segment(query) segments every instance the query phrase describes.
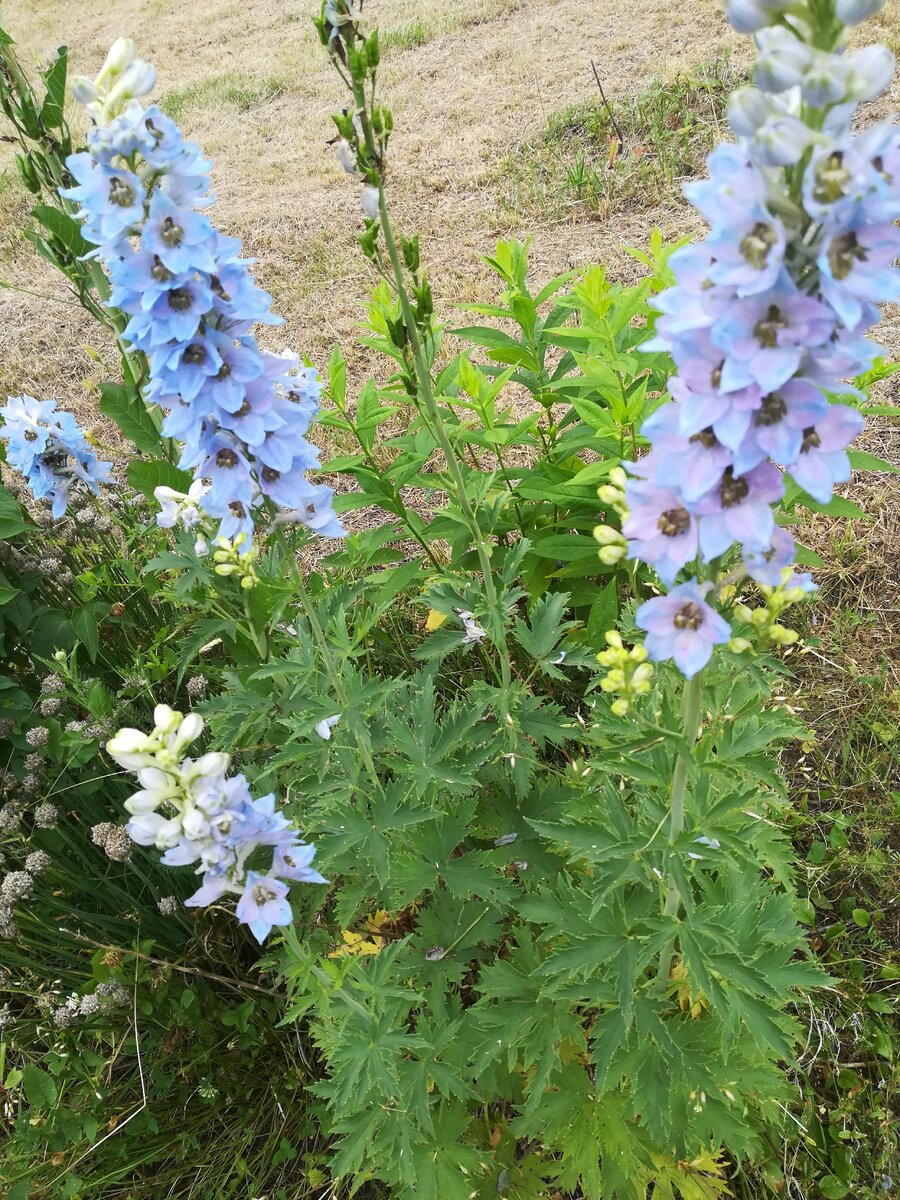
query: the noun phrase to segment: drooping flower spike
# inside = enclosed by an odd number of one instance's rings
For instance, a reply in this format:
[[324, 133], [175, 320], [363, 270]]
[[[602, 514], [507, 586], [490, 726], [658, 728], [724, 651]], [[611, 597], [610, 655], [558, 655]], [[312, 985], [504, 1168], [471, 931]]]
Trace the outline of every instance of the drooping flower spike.
[[[727, 624], [714, 610], [708, 585], [735, 544], [743, 556], [743, 570], [764, 588], [788, 589], [793, 597], [814, 587], [807, 577], [793, 575], [794, 542], [775, 522], [773, 508], [783, 494], [785, 473], [820, 503], [828, 503], [835, 484], [850, 479], [847, 446], [864, 426], [859, 411], [833, 398], [854, 392], [845, 381], [869, 369], [879, 350], [865, 334], [879, 320], [878, 303], [900, 300], [900, 230], [900, 127], [886, 121], [858, 134], [852, 128], [857, 105], [885, 90], [893, 71], [893, 55], [883, 46], [847, 54], [844, 34], [824, 6], [775, 0], [726, 0], [727, 15], [737, 30], [757, 36], [756, 86], [739, 89], [729, 103], [729, 120], [738, 143], [719, 146], [709, 157], [709, 178], [686, 186], [686, 195], [712, 227], [705, 241], [677, 250], [671, 260], [677, 284], [659, 297], [655, 337], [644, 348], [670, 352], [679, 371], [669, 386], [673, 399], [644, 423], [652, 451], [629, 468], [623, 524], [629, 555], [652, 564], [671, 592], [641, 605], [637, 615], [651, 659], [672, 658], [688, 678], [706, 663], [715, 645], [727, 641]], [[881, 0], [837, 0], [837, 19], [853, 25], [881, 8]]]
[[100, 461], [90, 448], [83, 433], [70, 413], [58, 410], [56, 400], [39, 401], [27, 395], [9, 398], [7, 404], [0, 409], [0, 439], [6, 441], [6, 461], [23, 474], [36, 500], [52, 497], [52, 516], [57, 519], [65, 513], [73, 486], [84, 485], [96, 495], [99, 491], [99, 485], [113, 483], [110, 473], [111, 463]]
[[[148, 735], [136, 729], [122, 728], [107, 744], [107, 752], [124, 768], [135, 773], [142, 787], [124, 803], [131, 817], [126, 828], [134, 843], [163, 850], [162, 863], [173, 866], [198, 864], [195, 872], [203, 877], [199, 889], [184, 903], [193, 907], [207, 907], [231, 893], [238, 896], [236, 911], [239, 920], [247, 924], [258, 941], [262, 943], [274, 927], [288, 924], [293, 919], [285, 882], [327, 883], [311, 866], [316, 846], [302, 842], [299, 833], [276, 807], [273, 795], [253, 799], [244, 775], [229, 775], [229, 755], [213, 752], [196, 759], [185, 756], [186, 749], [203, 734], [203, 721], [196, 715], [185, 716], [162, 704], [154, 710], [155, 729]], [[265, 875], [249, 867], [250, 858], [262, 848], [272, 851], [271, 865]]]
[[233, 540], [243, 533], [242, 546], [249, 552], [260, 508], [265, 501], [323, 536], [340, 537], [345, 533], [333, 509], [331, 489], [310, 482], [306, 473], [318, 466], [318, 453], [305, 436], [318, 411], [321, 386], [317, 374], [289, 352], [277, 355], [260, 350], [253, 333], [254, 325], [282, 323], [270, 310], [271, 298], [255, 284], [238, 240], [220, 234], [200, 210], [211, 204], [209, 163], [195, 144], [185, 141], [179, 127], [156, 107], [144, 109], [136, 98], [152, 88], [146, 65], [135, 59], [132, 43], [117, 43], [97, 81], [81, 81], [76, 90], [95, 122], [87, 137], [88, 149], [66, 160], [75, 185], [61, 194], [78, 204], [84, 235], [106, 267], [113, 287], [109, 303], [130, 317], [124, 336], [148, 357], [151, 377], [144, 396], [166, 412], [162, 433], [185, 443], [180, 465], [209, 483], [196, 499], [200, 509], [219, 522], [217, 535]]

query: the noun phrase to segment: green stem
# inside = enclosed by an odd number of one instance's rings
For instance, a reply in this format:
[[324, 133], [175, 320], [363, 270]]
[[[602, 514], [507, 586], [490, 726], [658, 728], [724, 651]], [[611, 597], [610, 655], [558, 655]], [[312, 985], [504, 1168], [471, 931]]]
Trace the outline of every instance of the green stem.
[[[669, 846], [673, 846], [684, 830], [685, 818], [685, 800], [687, 776], [687, 763], [685, 757], [679, 754], [673, 773], [669, 825]], [[685, 739], [692, 748], [699, 732], [702, 689], [702, 673], [698, 673], [685, 685], [682, 701], [682, 726]], [[656, 983], [658, 991], [664, 990], [669, 978], [675, 946], [674, 936], [661, 953]], [[664, 916], [675, 918], [681, 906], [681, 894], [677, 884], [670, 875], [664, 902]]]
[[[435, 399], [430, 370], [426, 361], [418, 328], [405, 285], [405, 277], [387, 206], [382, 179], [379, 172], [378, 182], [380, 222], [393, 272], [403, 319], [413, 352], [420, 399], [426, 420], [442, 451], [452, 480], [460, 510], [471, 534], [483, 575], [485, 594], [491, 614], [495, 643], [500, 654], [504, 712], [500, 714], [502, 720], [507, 716], [511, 681], [511, 664], [506, 636], [504, 615], [501, 611], [490, 561], [490, 549], [483, 535], [466, 491], [465, 480], [459, 459], [448, 437]], [[374, 162], [378, 161], [362, 85], [354, 79], [353, 92], [367, 147]]]
[[373, 784], [379, 789], [381, 785], [367, 739], [360, 724], [356, 709], [352, 706], [341, 676], [340, 667], [336, 660], [307, 591], [301, 569], [286, 538], [284, 548], [298, 596], [311, 629], [332, 687], [353, 732], [363, 762]]

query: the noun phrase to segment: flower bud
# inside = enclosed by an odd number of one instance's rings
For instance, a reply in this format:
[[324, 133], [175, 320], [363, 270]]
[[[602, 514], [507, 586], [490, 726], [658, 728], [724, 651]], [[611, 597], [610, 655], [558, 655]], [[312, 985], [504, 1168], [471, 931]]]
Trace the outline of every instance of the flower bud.
[[805, 73], [812, 64], [813, 54], [812, 50], [788, 31], [780, 26], [760, 31], [756, 39], [761, 53], [755, 68], [756, 85], [764, 92], [779, 93], [802, 83]]
[[623, 489], [628, 481], [628, 476], [622, 467], [615, 467], [609, 471], [609, 481], [615, 488]]
[[727, 645], [727, 649], [733, 653], [738, 654], [744, 653], [752, 648], [752, 644], [749, 639], [741, 637], [733, 637]]
[[857, 101], [868, 101], [880, 95], [889, 85], [894, 74], [895, 64], [894, 54], [885, 46], [877, 44], [865, 47], [850, 58], [848, 65], [847, 94], [848, 98]]
[[124, 807], [131, 815], [138, 816], [155, 811], [162, 801], [166, 798], [164, 793], [160, 791], [141, 790], [135, 793], [124, 802]]
[[370, 219], [374, 220], [378, 217], [379, 209], [379, 189], [373, 186], [367, 186], [363, 191], [361, 198], [362, 207], [365, 213]]
[[611, 710], [613, 714], [620, 717], [626, 715], [631, 707], [627, 699], [621, 698], [614, 701], [611, 706]]
[[341, 166], [347, 174], [355, 174], [357, 170], [357, 165], [356, 156], [349, 143], [346, 139], [342, 139], [339, 144], [338, 149], [338, 155]]
[[605, 565], [610, 566], [614, 566], [624, 558], [627, 554], [627, 547], [623, 546], [602, 546], [599, 552], [600, 561]]
[[832, 54], [816, 53], [812, 64], [804, 76], [801, 89], [803, 100], [813, 107], [820, 108], [839, 103], [848, 97], [848, 78], [851, 70], [849, 61]]
[[810, 129], [799, 119], [787, 116], [771, 117], [757, 132], [754, 142], [755, 156], [761, 165], [776, 167], [796, 164], [802, 157], [814, 135]]
[[178, 713], [169, 706], [164, 704], [155, 705], [154, 712], [154, 722], [156, 731], [163, 734], [173, 733], [178, 727], [182, 719], [182, 714]]
[[593, 532], [593, 536], [602, 545], [606, 545], [625, 544], [625, 539], [621, 533], [613, 527], [606, 525], [596, 526]]
[[745, 86], [735, 90], [728, 101], [727, 112], [728, 123], [737, 136], [752, 136], [760, 126], [768, 120], [772, 113], [772, 106], [765, 94], [755, 87]]
[[106, 743], [106, 750], [119, 765], [131, 771], [148, 766], [154, 761], [151, 739], [141, 731], [131, 728], [122, 728]]
[[176, 737], [180, 748], [186, 746], [197, 739], [202, 733], [204, 726], [203, 720], [197, 714], [188, 714], [181, 722], [178, 728]]
[[634, 683], [641, 684], [648, 682], [653, 677], [654, 671], [652, 664], [645, 662], [638, 666], [634, 671], [632, 675], [632, 680]]
[[773, 18], [790, 5], [790, 0], [726, 0], [726, 15], [729, 22], [738, 32], [747, 34], [757, 32], [770, 24]]
[[110, 78], [115, 78], [127, 70], [136, 59], [136, 47], [132, 38], [118, 38], [111, 47], [104, 63], [96, 79], [98, 85]]
[[836, 13], [838, 20], [847, 25], [855, 25], [878, 13], [885, 6], [886, 0], [837, 0], [836, 7]]
[[74, 99], [79, 103], [83, 105], [87, 105], [96, 101], [98, 97], [98, 91], [96, 86], [93, 81], [83, 76], [77, 76], [72, 78], [71, 83], [71, 89]]

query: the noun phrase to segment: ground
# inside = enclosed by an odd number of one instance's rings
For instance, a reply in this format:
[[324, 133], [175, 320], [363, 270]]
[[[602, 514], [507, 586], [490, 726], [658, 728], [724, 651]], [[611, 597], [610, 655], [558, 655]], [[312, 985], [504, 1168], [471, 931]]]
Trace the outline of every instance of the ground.
[[[366, 6], [385, 37], [381, 93], [394, 112], [390, 188], [391, 201], [405, 231], [419, 231], [439, 310], [452, 324], [452, 304], [488, 295], [488, 274], [478, 260], [502, 236], [533, 237], [531, 256], [538, 282], [598, 259], [607, 262], [612, 276], [632, 277], [638, 268], [619, 247], [646, 242], [654, 225], [673, 238], [695, 228], [675, 189], [643, 193], [604, 210], [563, 187], [551, 205], [526, 195], [534, 154], [558, 113], [600, 103], [592, 59], [609, 100], [626, 105], [654, 80], [673, 81], [697, 64], [719, 62], [731, 51], [736, 72], [747, 62], [747, 48], [727, 27], [718, 0], [526, 0], [370, 0]], [[369, 362], [353, 338], [373, 278], [355, 243], [362, 222], [358, 186], [342, 172], [333, 147], [330, 114], [344, 99], [310, 23], [314, 0], [42, 0], [5, 0], [2, 19], [28, 63], [44, 64], [61, 41], [70, 43], [74, 71], [95, 74], [113, 37], [129, 34], [160, 73], [156, 96], [215, 160], [216, 220], [227, 232], [241, 237], [286, 324], [265, 339], [272, 348], [288, 345], [323, 363], [336, 339], [344, 345], [354, 386], [363, 381]], [[790, 657], [798, 675], [787, 698], [803, 710], [815, 735], [792, 763], [799, 814], [796, 830], [825, 942], [843, 919], [851, 940], [835, 942], [837, 955], [876, 962], [897, 945], [896, 829], [889, 828], [900, 794], [896, 732], [900, 701], [898, 485], [888, 473], [854, 481], [849, 492], [872, 518], [854, 523], [819, 517], [805, 526], [805, 540], [822, 555], [822, 601], [813, 611], [809, 648]], [[27, 206], [13, 174], [0, 174], [0, 280], [31, 291], [0, 290], [0, 392], [56, 396], [104, 434], [92, 401], [96, 381], [107, 376], [90, 351], [108, 354], [94, 326], [21, 236]], [[900, 461], [897, 423], [886, 417], [873, 424], [863, 447], [885, 459]], [[900, 4], [865, 26], [865, 38], [900, 44]], [[890, 314], [880, 334], [889, 351], [900, 349], [898, 321]], [[697, 118], [715, 141], [719, 121], [713, 101]], [[880, 401], [897, 402], [899, 375], [881, 387]], [[870, 116], [890, 112], [897, 84]], [[851, 915], [875, 913], [866, 926]]]

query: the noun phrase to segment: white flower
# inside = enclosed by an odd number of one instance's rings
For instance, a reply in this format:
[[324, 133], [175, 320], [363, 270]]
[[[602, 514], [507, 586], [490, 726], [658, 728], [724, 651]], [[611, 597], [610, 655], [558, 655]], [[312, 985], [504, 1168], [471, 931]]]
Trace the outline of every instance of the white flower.
[[356, 156], [353, 151], [349, 143], [346, 139], [341, 139], [338, 146], [338, 155], [340, 163], [347, 174], [355, 174], [357, 170]]
[[486, 632], [474, 619], [473, 613], [468, 611], [458, 611], [457, 614], [459, 618], [463, 623], [465, 630], [465, 636], [463, 640], [463, 644], [470, 644], [479, 642], [486, 636]]
[[338, 714], [324, 719], [315, 725], [315, 732], [324, 740], [330, 740], [331, 736], [331, 729], [340, 721], [340, 714]]
[[129, 770], [136, 770], [153, 765], [155, 747], [153, 739], [139, 730], [126, 727], [118, 731], [106, 744], [107, 751], [119, 765]]

